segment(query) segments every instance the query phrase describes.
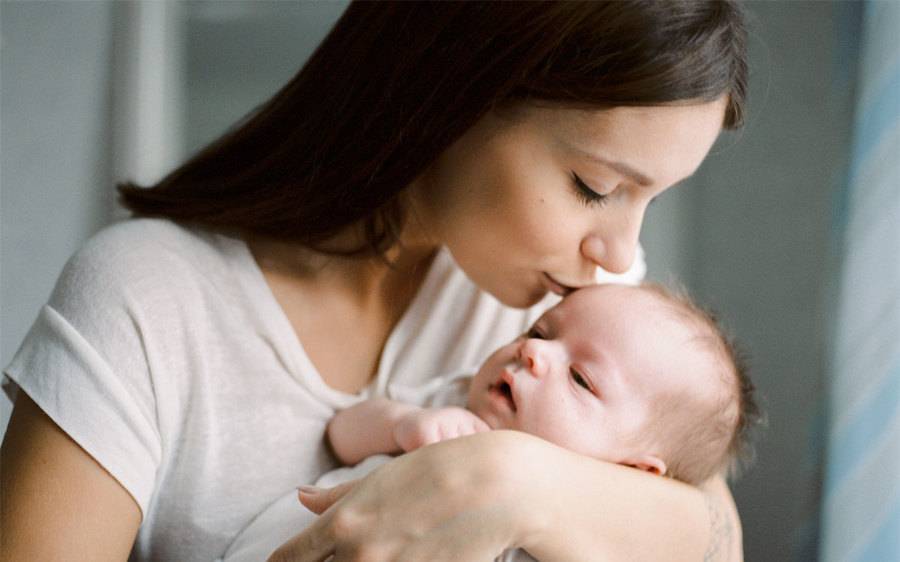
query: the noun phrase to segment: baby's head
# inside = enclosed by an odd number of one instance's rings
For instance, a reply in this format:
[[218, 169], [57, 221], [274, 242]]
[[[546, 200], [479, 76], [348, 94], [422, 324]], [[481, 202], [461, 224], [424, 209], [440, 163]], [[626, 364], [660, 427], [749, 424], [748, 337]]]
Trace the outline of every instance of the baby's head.
[[744, 445], [748, 423], [757, 413], [751, 386], [730, 343], [720, 332], [713, 319], [682, 297], [677, 297], [656, 286], [603, 285], [577, 290], [545, 313], [526, 334], [495, 352], [484, 363], [470, 386], [469, 408], [495, 429], [514, 429], [531, 433], [574, 451], [600, 459], [625, 464], [692, 483], [699, 483], [729, 464]]

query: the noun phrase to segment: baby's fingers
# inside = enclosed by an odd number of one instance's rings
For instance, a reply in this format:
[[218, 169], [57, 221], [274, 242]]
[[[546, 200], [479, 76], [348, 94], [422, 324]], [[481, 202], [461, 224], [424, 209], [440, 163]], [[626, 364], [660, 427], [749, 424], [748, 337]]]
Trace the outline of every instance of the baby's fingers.
[[455, 427], [455, 435], [452, 437], [460, 437], [474, 434], [480, 432], [489, 430], [488, 426], [479, 420], [463, 420]]
[[456, 421], [452, 419], [442, 420], [435, 428], [434, 432], [428, 434], [426, 445], [434, 444], [439, 442], [473, 434], [475, 431], [470, 422], [466, 421]]
[[477, 433], [489, 431], [491, 428], [480, 418], [472, 414], [461, 419], [457, 425], [458, 436], [471, 435]]

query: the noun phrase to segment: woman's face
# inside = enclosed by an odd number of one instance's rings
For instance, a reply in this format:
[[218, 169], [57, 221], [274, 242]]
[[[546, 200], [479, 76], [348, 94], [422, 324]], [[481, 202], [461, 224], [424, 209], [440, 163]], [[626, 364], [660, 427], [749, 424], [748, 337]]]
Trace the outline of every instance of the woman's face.
[[526, 308], [540, 300], [549, 290], [560, 293], [593, 283], [597, 265], [612, 273], [626, 272], [634, 260], [641, 224], [647, 205], [659, 194], [694, 173], [710, 149], [721, 128], [726, 102], [724, 98], [703, 104], [650, 107], [623, 107], [597, 111], [530, 107], [517, 112], [514, 117], [487, 115], [445, 151], [412, 186], [412, 217], [430, 240], [447, 246], [457, 263], [475, 283], [507, 305]]

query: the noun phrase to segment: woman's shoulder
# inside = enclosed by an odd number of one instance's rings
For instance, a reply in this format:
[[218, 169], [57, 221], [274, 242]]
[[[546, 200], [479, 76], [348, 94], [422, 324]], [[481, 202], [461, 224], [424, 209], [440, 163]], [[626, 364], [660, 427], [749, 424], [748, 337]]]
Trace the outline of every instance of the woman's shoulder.
[[50, 300], [50, 304], [64, 309], [76, 305], [120, 304], [124, 301], [134, 302], [141, 295], [171, 294], [178, 289], [193, 285], [199, 280], [224, 271], [227, 267], [228, 251], [222, 237], [211, 232], [179, 224], [166, 219], [138, 218], [115, 223], [102, 229], [88, 240], [68, 261], [62, 271]]
[[144, 263], [148, 260], [190, 260], [217, 252], [214, 242], [215, 235], [198, 227], [190, 227], [166, 219], [152, 218], [132, 218], [109, 225], [93, 235], [73, 257], [75, 261], [107, 266], [130, 266]]

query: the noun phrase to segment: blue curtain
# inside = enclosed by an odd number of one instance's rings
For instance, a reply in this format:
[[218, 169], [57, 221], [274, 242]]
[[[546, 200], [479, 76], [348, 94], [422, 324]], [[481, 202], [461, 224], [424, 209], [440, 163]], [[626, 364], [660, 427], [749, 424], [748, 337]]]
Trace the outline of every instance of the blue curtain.
[[843, 243], [831, 367], [827, 375], [828, 410], [828, 435], [820, 533], [820, 559], [826, 562], [848, 561], [900, 562], [900, 0], [867, 1], [864, 8], [852, 159], [836, 226]]

